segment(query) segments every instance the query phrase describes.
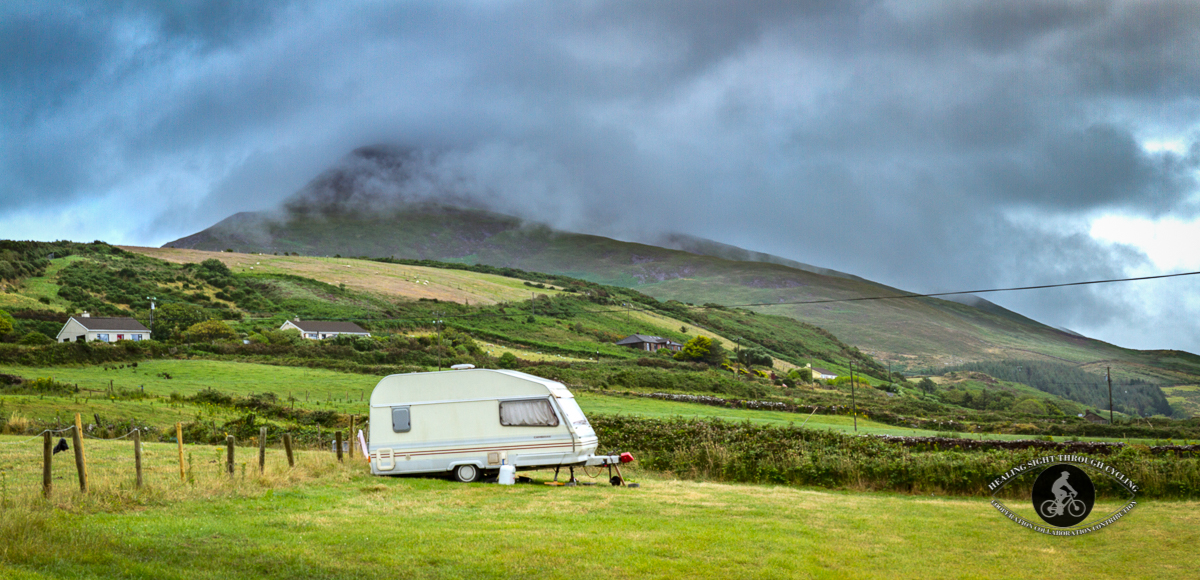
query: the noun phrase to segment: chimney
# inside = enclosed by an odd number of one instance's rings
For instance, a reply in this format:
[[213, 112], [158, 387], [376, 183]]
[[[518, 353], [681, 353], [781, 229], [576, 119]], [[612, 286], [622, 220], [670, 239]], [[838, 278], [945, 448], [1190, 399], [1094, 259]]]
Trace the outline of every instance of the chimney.
[[294, 320], [294, 322], [299, 322], [300, 320], [300, 318], [299, 317], [295, 317]]
[[88, 311], [84, 311], [81, 315], [82, 318], [88, 318], [90, 317], [90, 313]]

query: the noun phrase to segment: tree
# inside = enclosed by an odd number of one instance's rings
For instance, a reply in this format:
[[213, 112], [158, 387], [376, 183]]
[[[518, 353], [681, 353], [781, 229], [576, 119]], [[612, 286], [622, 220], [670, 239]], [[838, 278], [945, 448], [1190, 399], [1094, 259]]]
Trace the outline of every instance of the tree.
[[190, 342], [215, 342], [219, 340], [228, 340], [237, 338], [237, 333], [225, 323], [219, 320], [209, 320], [189, 326], [184, 336]]
[[936, 391], [936, 384], [928, 377], [924, 377], [917, 384], [917, 388], [926, 393], [932, 393]]
[[158, 340], [165, 340], [176, 337], [172, 335], [179, 329], [186, 329], [198, 323], [205, 321], [209, 318], [202, 309], [194, 305], [183, 303], [169, 303], [157, 308], [152, 329], [152, 337]]
[[518, 359], [512, 352], [506, 352], [499, 357], [498, 365], [504, 369], [513, 369], [517, 367]]
[[725, 360], [725, 350], [720, 344], [705, 336], [697, 336], [687, 342], [679, 352], [674, 355], [674, 359], [682, 361], [700, 361], [711, 365], [715, 365], [719, 364]]
[[812, 383], [812, 368], [804, 367], [792, 369], [792, 370], [788, 372], [788, 377], [795, 381], [806, 383]]
[[762, 366], [773, 367], [774, 360], [767, 352], [760, 348], [755, 347], [744, 349], [739, 351], [737, 356], [738, 362], [748, 367], [756, 365]]

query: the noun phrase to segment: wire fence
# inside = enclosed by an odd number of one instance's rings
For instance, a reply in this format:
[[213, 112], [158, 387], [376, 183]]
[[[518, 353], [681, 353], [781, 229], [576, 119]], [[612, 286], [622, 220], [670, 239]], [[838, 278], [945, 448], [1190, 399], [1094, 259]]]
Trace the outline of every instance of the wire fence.
[[146, 442], [141, 440], [142, 430], [135, 428], [119, 436], [100, 438], [88, 435], [84, 429], [69, 426], [61, 429], [46, 429], [34, 436], [0, 442], [0, 511], [49, 499], [75, 501], [116, 496], [128, 499], [139, 493], [186, 497], [219, 491], [227, 493], [246, 483], [257, 483], [245, 488], [270, 487], [279, 482], [310, 477], [315, 467], [357, 462], [352, 444], [348, 453], [305, 453], [305, 465], [300, 465], [289, 433], [279, 443], [269, 446], [255, 437], [241, 441], [242, 447], [230, 436], [225, 445], [183, 444], [177, 442]]

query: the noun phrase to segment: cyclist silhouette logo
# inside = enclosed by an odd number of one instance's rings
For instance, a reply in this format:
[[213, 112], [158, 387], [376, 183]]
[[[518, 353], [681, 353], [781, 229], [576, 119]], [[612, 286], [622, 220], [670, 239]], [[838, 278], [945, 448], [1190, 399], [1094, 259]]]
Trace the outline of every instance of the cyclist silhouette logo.
[[1039, 475], [1034, 483], [1032, 497], [1034, 509], [1042, 520], [1051, 525], [1058, 527], [1070, 527], [1084, 521], [1091, 512], [1095, 498], [1095, 489], [1088, 475], [1081, 468], [1068, 464], [1057, 464], [1048, 468]]

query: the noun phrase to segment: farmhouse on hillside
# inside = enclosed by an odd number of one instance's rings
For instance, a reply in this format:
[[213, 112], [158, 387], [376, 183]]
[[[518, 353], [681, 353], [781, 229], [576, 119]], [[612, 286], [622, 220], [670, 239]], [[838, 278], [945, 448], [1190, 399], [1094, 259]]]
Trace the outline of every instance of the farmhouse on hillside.
[[1083, 416], [1084, 419], [1092, 423], [1097, 424], [1108, 424], [1109, 420], [1095, 413], [1090, 410], [1088, 410]]
[[614, 344], [651, 352], [654, 352], [662, 348], [666, 348], [672, 351], [676, 352], [680, 351], [683, 345], [662, 337], [637, 334], [633, 334], [618, 341]]
[[114, 342], [122, 340], [130, 340], [137, 341], [150, 339], [150, 330], [133, 318], [125, 317], [91, 317], [87, 311], [79, 315], [70, 317], [56, 337], [58, 342], [82, 342], [91, 341]]
[[300, 331], [302, 337], [306, 339], [318, 340], [335, 337], [341, 334], [370, 337], [370, 333], [356, 324], [351, 322], [329, 321], [303, 321], [296, 319], [287, 321], [281, 326], [280, 330], [296, 329]]
[[805, 366], [808, 366], [811, 370], [813, 379], [829, 380], [837, 378], [837, 375], [827, 370], [817, 367], [813, 367], [809, 364]]

